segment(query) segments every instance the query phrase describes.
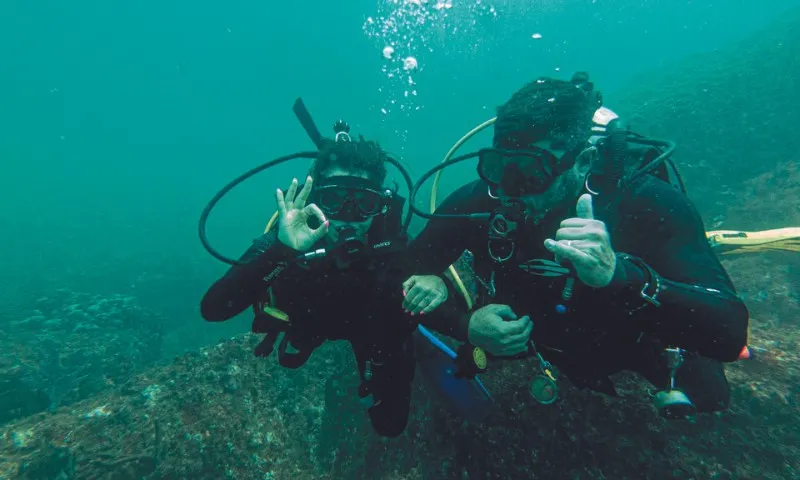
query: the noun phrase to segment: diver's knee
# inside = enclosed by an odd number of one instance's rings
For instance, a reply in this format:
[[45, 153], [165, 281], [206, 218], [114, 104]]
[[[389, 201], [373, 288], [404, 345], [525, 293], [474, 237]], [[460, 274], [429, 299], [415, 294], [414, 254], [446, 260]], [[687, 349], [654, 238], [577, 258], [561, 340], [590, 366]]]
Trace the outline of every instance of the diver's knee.
[[695, 406], [698, 413], [709, 413], [725, 411], [729, 408], [731, 395], [730, 386], [726, 377], [722, 362], [704, 357], [694, 356], [689, 358], [676, 372], [676, 384], [689, 398]]

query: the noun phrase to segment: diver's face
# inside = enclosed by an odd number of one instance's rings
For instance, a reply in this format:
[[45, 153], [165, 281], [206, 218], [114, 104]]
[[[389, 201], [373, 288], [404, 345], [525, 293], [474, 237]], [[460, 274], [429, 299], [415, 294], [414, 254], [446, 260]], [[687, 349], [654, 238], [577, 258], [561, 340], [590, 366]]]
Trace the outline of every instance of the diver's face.
[[[329, 219], [329, 227], [328, 232], [325, 238], [329, 246], [336, 244], [339, 240], [341, 232], [349, 228], [354, 230], [357, 238], [364, 240], [368, 231], [371, 228], [374, 216], [361, 221], [345, 221]], [[366, 179], [369, 177], [362, 172], [356, 172], [350, 171], [336, 167], [324, 171], [323, 177], [330, 179], [334, 179], [338, 176], [360, 177]]]
[[[573, 201], [580, 191], [583, 185], [583, 179], [588, 172], [591, 161], [591, 156], [582, 154], [578, 156], [574, 165], [556, 177], [549, 187], [544, 192], [536, 194], [528, 194], [521, 197], [506, 196], [500, 187], [497, 192], [499, 198], [504, 205], [520, 201], [524, 204], [527, 218], [532, 224], [537, 225], [543, 221], [552, 211], [561, 207], [567, 202]], [[561, 142], [546, 139], [535, 142], [532, 145], [549, 151], [559, 159], [568, 153]]]

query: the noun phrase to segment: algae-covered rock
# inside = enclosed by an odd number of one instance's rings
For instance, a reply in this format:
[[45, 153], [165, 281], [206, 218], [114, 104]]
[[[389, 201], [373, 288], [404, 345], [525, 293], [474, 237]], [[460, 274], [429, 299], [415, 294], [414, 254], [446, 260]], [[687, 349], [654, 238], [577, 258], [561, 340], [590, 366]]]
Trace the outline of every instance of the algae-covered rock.
[[10, 420], [75, 402], [128, 379], [133, 373], [158, 359], [161, 352], [161, 319], [153, 313], [142, 309], [133, 298], [119, 295], [108, 297], [60, 290], [38, 300], [34, 311], [22, 321], [14, 323], [9, 331], [0, 337], [0, 424]]
[[[734, 228], [751, 228], [725, 216], [730, 205], [754, 200], [744, 192], [745, 182], [760, 175], [776, 171], [781, 164], [797, 164], [799, 159], [795, 142], [800, 116], [800, 32], [797, 27], [800, 11], [794, 10], [767, 28], [733, 45], [711, 52], [693, 56], [668, 68], [651, 71], [640, 76], [626, 88], [606, 99], [609, 106], [623, 114], [633, 129], [649, 136], [674, 140], [679, 145], [674, 157], [685, 179], [691, 195], [707, 220], [715, 219], [719, 226]], [[781, 216], [769, 216], [764, 221], [771, 223], [781, 223], [786, 220]], [[796, 213], [798, 205], [784, 204], [786, 208]]]

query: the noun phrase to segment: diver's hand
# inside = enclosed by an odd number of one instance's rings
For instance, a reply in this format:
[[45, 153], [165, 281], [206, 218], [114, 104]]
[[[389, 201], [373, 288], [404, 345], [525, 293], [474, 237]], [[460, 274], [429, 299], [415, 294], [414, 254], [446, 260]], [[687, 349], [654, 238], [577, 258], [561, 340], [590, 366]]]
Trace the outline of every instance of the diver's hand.
[[528, 316], [518, 318], [508, 305], [490, 304], [475, 311], [472, 315], [469, 322], [468, 339], [471, 344], [484, 350], [494, 355], [503, 356], [509, 356], [519, 354], [527, 351], [533, 324]]
[[591, 194], [583, 194], [578, 201], [576, 211], [576, 218], [572, 218], [562, 221], [556, 236], [556, 240], [550, 239], [545, 240], [544, 246], [554, 254], [556, 261], [562, 264], [566, 261], [570, 262], [574, 268], [579, 279], [585, 284], [591, 287], [598, 288], [607, 286], [612, 280], [616, 266], [616, 257], [610, 243], [610, 237], [604, 222], [594, 219]]
[[[279, 214], [279, 223], [278, 240], [287, 246], [301, 252], [306, 252], [318, 241], [325, 236], [328, 230], [329, 224], [322, 211], [315, 204], [305, 205], [312, 188], [312, 178], [309, 176], [299, 194], [297, 195], [298, 181], [295, 177], [285, 195], [279, 188], [276, 193], [276, 201]], [[308, 225], [308, 221], [312, 216], [317, 218], [322, 225], [314, 230]]]
[[448, 290], [443, 279], [435, 275], [414, 275], [407, 279], [403, 284], [404, 301], [402, 305], [406, 312], [412, 315], [428, 313], [434, 310], [448, 299]]

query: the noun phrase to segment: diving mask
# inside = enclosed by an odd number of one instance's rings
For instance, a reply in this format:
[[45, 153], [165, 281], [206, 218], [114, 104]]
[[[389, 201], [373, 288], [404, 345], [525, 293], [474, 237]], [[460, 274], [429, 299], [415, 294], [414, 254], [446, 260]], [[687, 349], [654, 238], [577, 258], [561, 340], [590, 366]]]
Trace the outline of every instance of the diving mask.
[[588, 136], [582, 129], [570, 124], [552, 124], [548, 123], [520, 124], [517, 118], [497, 120], [493, 148], [486, 148], [479, 151], [478, 173], [481, 178], [492, 187], [502, 189], [503, 195], [514, 197], [544, 193], [558, 176], [572, 166], [575, 158], [583, 147]]
[[344, 176], [330, 178], [327, 185], [315, 186], [311, 196], [311, 201], [317, 205], [328, 218], [346, 222], [361, 222], [380, 214], [385, 213], [387, 206], [387, 194], [381, 192], [365, 179], [358, 177], [349, 177]]
[[479, 151], [478, 173], [481, 178], [494, 189], [500, 188], [506, 196], [516, 197], [534, 194], [540, 194], [546, 191], [559, 175], [568, 169], [573, 163], [570, 159], [575, 157], [571, 151], [559, 158], [549, 150], [531, 145], [522, 150], [515, 150], [495, 148], [486, 148]]
[[481, 178], [492, 187], [501, 188], [507, 196], [521, 196], [527, 194], [542, 193], [547, 189], [554, 179], [554, 170], [558, 162], [557, 158], [550, 152], [544, 149], [530, 146], [528, 150], [509, 150], [493, 148], [487, 148], [479, 151], [478, 173]]

